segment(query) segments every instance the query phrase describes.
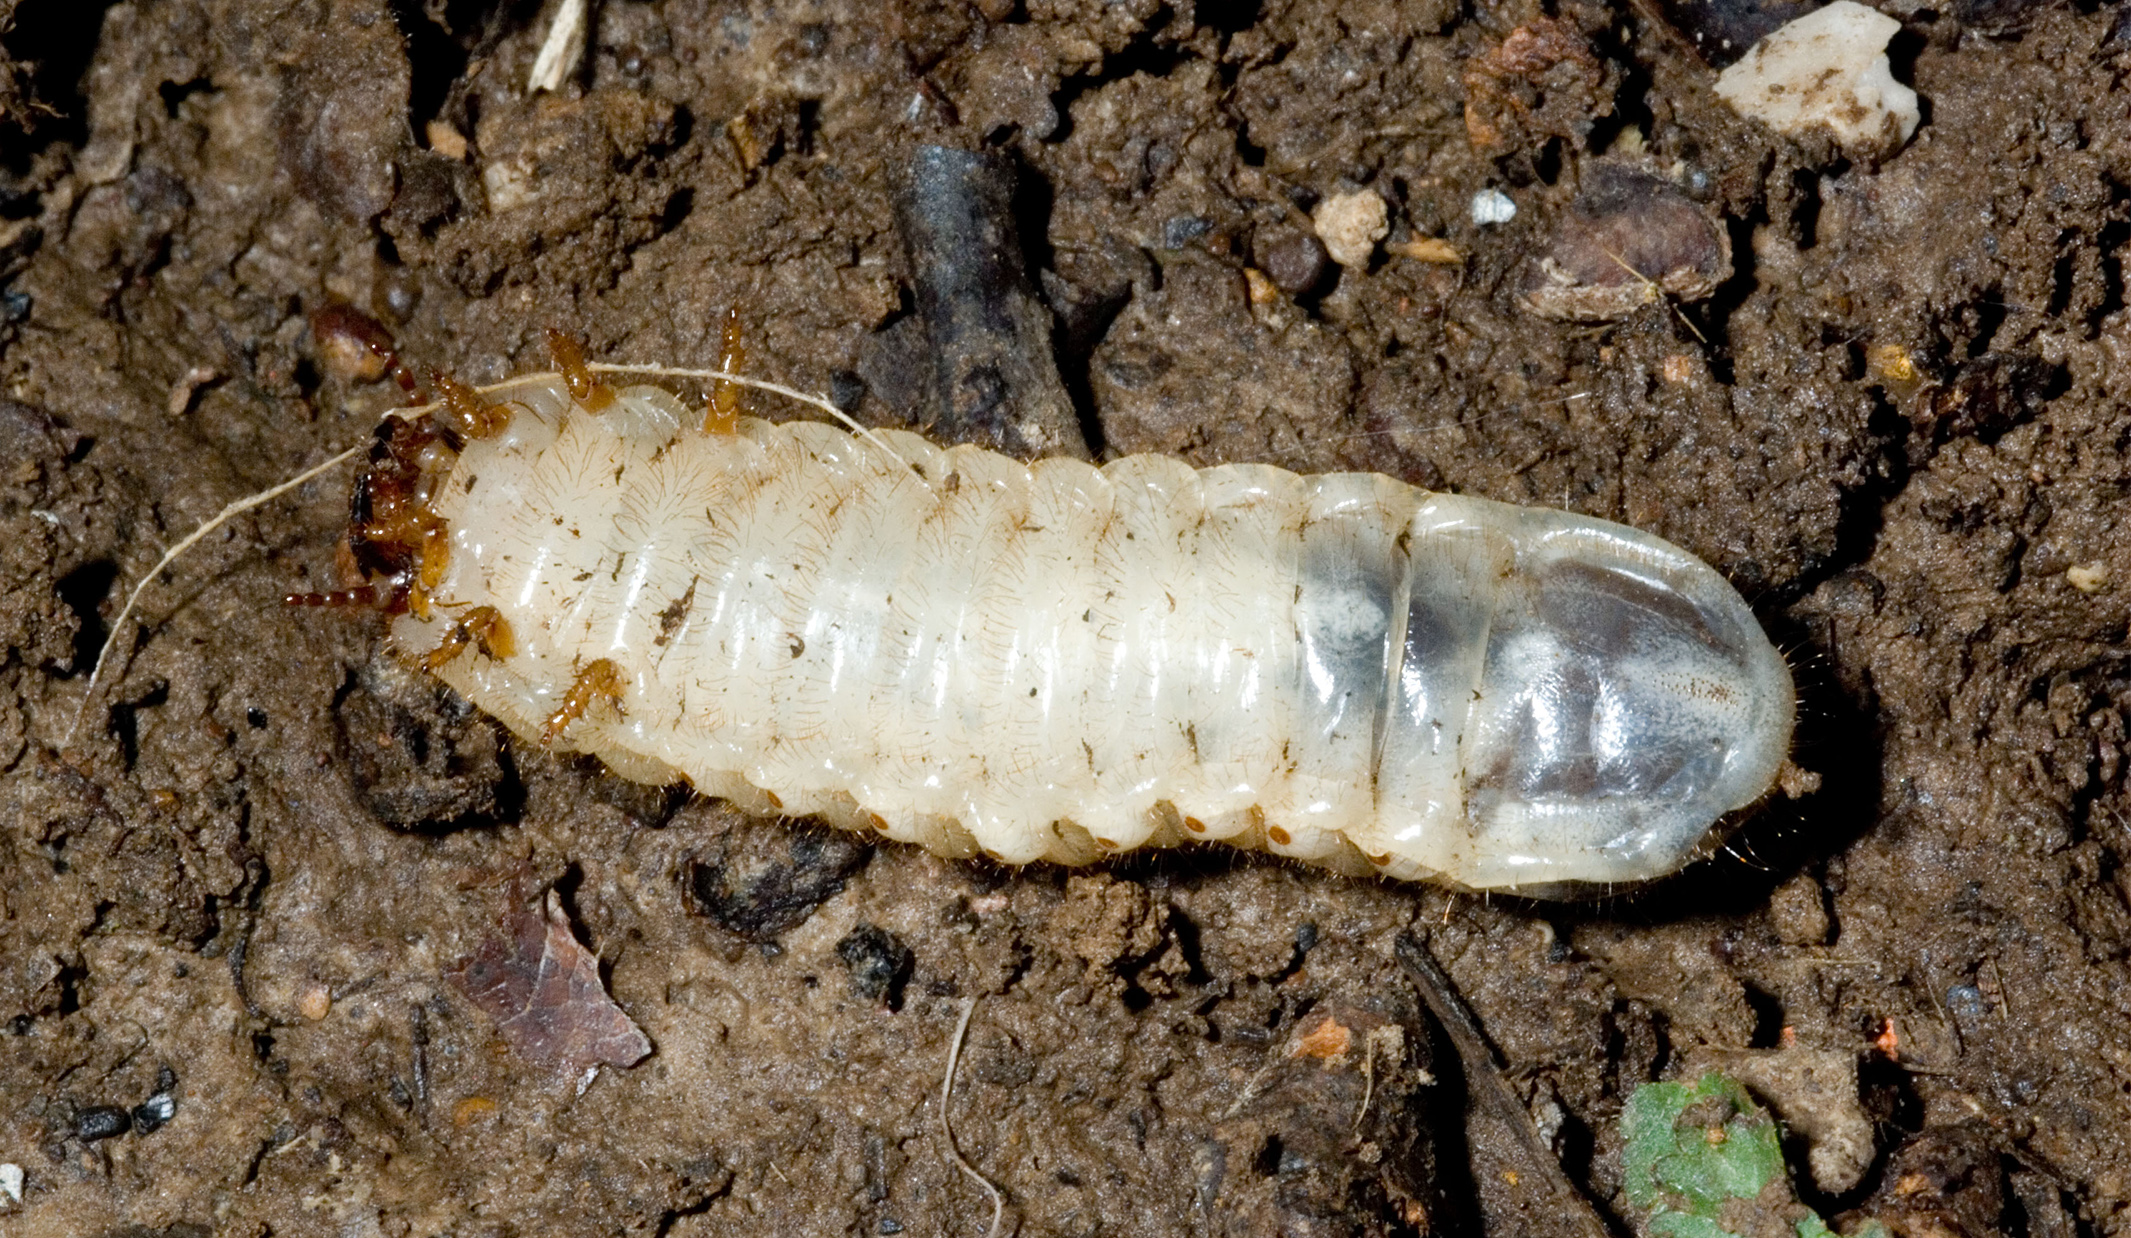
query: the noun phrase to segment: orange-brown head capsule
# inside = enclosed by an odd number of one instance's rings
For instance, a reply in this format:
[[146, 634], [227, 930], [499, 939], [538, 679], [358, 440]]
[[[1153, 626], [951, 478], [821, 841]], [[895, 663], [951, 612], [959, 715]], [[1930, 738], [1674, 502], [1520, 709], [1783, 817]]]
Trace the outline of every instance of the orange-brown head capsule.
[[422, 502], [424, 455], [440, 438], [430, 418], [391, 419], [380, 427], [366, 467], [358, 478], [351, 500], [348, 544], [356, 567], [365, 577], [396, 576], [413, 568], [427, 526], [435, 521]]
[[545, 720], [542, 737], [543, 743], [552, 743], [576, 720], [584, 715], [597, 700], [604, 699], [619, 708], [625, 686], [618, 668], [612, 660], [602, 658], [588, 664], [576, 675], [559, 708]]
[[547, 328], [544, 334], [556, 368], [563, 377], [574, 400], [587, 410], [595, 413], [603, 411], [615, 398], [611, 389], [597, 380], [587, 363], [582, 345], [574, 338], [557, 329]]
[[438, 396], [438, 407], [433, 415], [443, 428], [463, 441], [491, 438], [503, 433], [511, 423], [512, 411], [508, 406], [488, 402], [474, 389], [432, 369], [429, 376]]
[[[712, 384], [709, 394], [704, 424], [705, 433], [730, 434], [737, 430], [740, 389], [738, 384], [720, 381]], [[738, 307], [730, 307], [724, 322], [718, 366], [721, 371], [734, 374], [745, 364], [746, 355]]]

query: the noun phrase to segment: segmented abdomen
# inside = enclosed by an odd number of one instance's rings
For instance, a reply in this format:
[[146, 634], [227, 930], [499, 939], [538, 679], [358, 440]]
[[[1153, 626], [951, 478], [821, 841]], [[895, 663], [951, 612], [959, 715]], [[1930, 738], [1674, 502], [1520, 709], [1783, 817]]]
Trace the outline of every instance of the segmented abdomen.
[[560, 383], [526, 389], [505, 435], [469, 443], [433, 508], [449, 524], [450, 563], [429, 594], [436, 619], [400, 618], [396, 632], [411, 650], [432, 649], [454, 613], [494, 606], [513, 633], [506, 657], [468, 650], [439, 674], [522, 735], [537, 735], [581, 669], [605, 658], [621, 672], [619, 709], [596, 705], [568, 725], [562, 742], [647, 782], [684, 775], [701, 790], [758, 810], [816, 815], [951, 854], [1078, 863], [1130, 847], [1216, 838], [1351, 870], [1491, 887], [1646, 879], [1682, 864], [1717, 819], [1763, 795], [1787, 751], [1792, 705], [1788, 673], [1735, 593], [1708, 567], [1657, 539], [1598, 520], [1420, 491], [1375, 474], [1302, 477], [1265, 465], [1194, 469], [1168, 457], [1021, 462], [889, 432], [876, 444], [822, 424], [742, 422], [738, 434], [710, 434], [666, 391], [633, 387], [599, 415], [574, 407]]

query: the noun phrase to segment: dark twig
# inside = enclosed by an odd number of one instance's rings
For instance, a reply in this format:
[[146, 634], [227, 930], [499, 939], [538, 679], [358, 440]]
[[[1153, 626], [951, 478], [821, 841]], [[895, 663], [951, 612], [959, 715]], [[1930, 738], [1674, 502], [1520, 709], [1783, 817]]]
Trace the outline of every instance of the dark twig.
[[1411, 977], [1428, 1008], [1450, 1037], [1466, 1076], [1496, 1116], [1510, 1128], [1524, 1148], [1532, 1169], [1547, 1183], [1563, 1208], [1569, 1212], [1572, 1226], [1594, 1238], [1612, 1238], [1612, 1231], [1580, 1188], [1563, 1170], [1558, 1159], [1536, 1128], [1527, 1109], [1505, 1079], [1500, 1059], [1475, 1018], [1425, 944], [1412, 934], [1400, 934], [1395, 943], [1395, 956]]
[[1061, 453], [1088, 459], [1089, 450], [1052, 355], [1050, 312], [1029, 284], [1013, 208], [1018, 168], [1009, 157], [922, 144], [911, 153], [895, 185], [894, 210], [908, 258], [918, 316], [924, 325], [934, 373], [931, 414], [923, 419], [936, 439], [980, 445], [1023, 458]]

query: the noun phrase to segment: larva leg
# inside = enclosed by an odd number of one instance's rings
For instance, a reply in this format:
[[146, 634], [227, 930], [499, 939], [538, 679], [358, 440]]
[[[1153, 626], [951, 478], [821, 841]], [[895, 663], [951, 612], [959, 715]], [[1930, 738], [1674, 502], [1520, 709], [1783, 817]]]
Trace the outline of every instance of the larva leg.
[[586, 713], [596, 701], [604, 699], [619, 709], [624, 687], [619, 669], [611, 659], [600, 658], [587, 665], [577, 673], [565, 695], [562, 704], [544, 721], [542, 742], [553, 743], [575, 721]]
[[419, 552], [417, 582], [423, 592], [433, 591], [442, 578], [449, 563], [450, 545], [448, 528], [431, 514], [431, 519], [436, 522], [424, 526]]
[[[720, 381], [713, 384], [708, 397], [703, 427], [704, 433], [730, 435], [737, 431], [740, 387], [732, 383]], [[728, 308], [723, 328], [718, 368], [722, 371], [735, 372], [744, 364], [746, 356], [738, 307]]]
[[507, 430], [513, 414], [509, 406], [487, 402], [473, 389], [438, 371], [431, 370], [430, 379], [438, 394], [439, 405], [433, 414], [443, 426], [463, 440], [480, 440], [499, 436]]
[[514, 648], [509, 627], [495, 607], [483, 605], [473, 608], [449, 629], [437, 647], [424, 656], [421, 663], [424, 670], [433, 673], [454, 659], [470, 645], [474, 645], [490, 658], [500, 660], [510, 658]]
[[549, 328], [543, 333], [557, 370], [563, 377], [573, 399], [588, 411], [598, 413], [609, 407], [615, 399], [614, 391], [596, 378], [587, 364], [583, 347], [575, 338], [555, 328]]

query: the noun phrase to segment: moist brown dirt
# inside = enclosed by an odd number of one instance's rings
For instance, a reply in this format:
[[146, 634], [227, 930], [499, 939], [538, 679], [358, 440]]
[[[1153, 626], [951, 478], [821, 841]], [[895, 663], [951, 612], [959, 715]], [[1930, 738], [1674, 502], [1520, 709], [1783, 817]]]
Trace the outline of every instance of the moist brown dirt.
[[[0, 77], [0, 1021], [0, 1158], [26, 1170], [24, 1199], [0, 1202], [6, 1234], [981, 1233], [991, 1203], [947, 1156], [940, 1091], [958, 1016], [976, 1000], [949, 1107], [959, 1145], [1023, 1234], [1581, 1233], [1422, 1013], [1391, 943], [1419, 931], [1478, 1015], [1553, 1153], [1603, 1212], [1618, 1208], [1620, 1102], [1633, 1085], [1689, 1063], [1794, 1044], [1818, 1056], [1792, 1128], [1849, 1132], [1808, 1201], [1986, 1233], [2131, 1234], [2131, 831], [2125, 800], [2131, 336], [2119, 247], [2131, 232], [2131, 27], [2095, 3], [1883, 4], [1906, 22], [1894, 59], [1927, 107], [1917, 138], [1877, 168], [1771, 135], [1718, 103], [1690, 31], [1592, 3], [902, 3], [601, 2], [585, 61], [559, 94], [523, 91], [547, 19], [530, 4], [21, 0]], [[206, 515], [365, 438], [392, 392], [328, 376], [304, 315], [336, 298], [379, 313], [413, 360], [482, 382], [543, 364], [542, 327], [583, 334], [596, 358], [712, 366], [729, 306], [747, 323], [750, 372], [850, 398], [872, 423], [922, 422], [882, 358], [913, 304], [891, 194], [913, 142], [1008, 150], [1022, 163], [1021, 240], [1058, 322], [1060, 371], [1102, 449], [1352, 470], [1628, 521], [1680, 542], [1737, 581], [1794, 658], [1804, 694], [1797, 755], [1821, 789], [1765, 811], [1727, 851], [1660, 888], [1565, 906], [1372, 884], [1225, 854], [1148, 857], [1096, 872], [1012, 871], [844, 844], [618, 780], [513, 740], [392, 655], [376, 615], [280, 609], [283, 592], [332, 587], [350, 480], [339, 472], [234, 521], [157, 579], [86, 709], [87, 668], [126, 587]], [[1518, 295], [1602, 158], [1666, 178], [1728, 234], [1733, 273], [1706, 299], [1585, 326], [1535, 316]], [[446, 975], [551, 886], [654, 1054], [578, 1086], [521, 1060]], [[1367, 269], [1330, 266], [1309, 232], [1317, 200], [1361, 188], [1386, 198], [1394, 230]], [[174, 1115], [109, 1133], [171, 1073]], [[1516, 201], [1514, 221], [1477, 227], [1467, 203], [1491, 186]]]

